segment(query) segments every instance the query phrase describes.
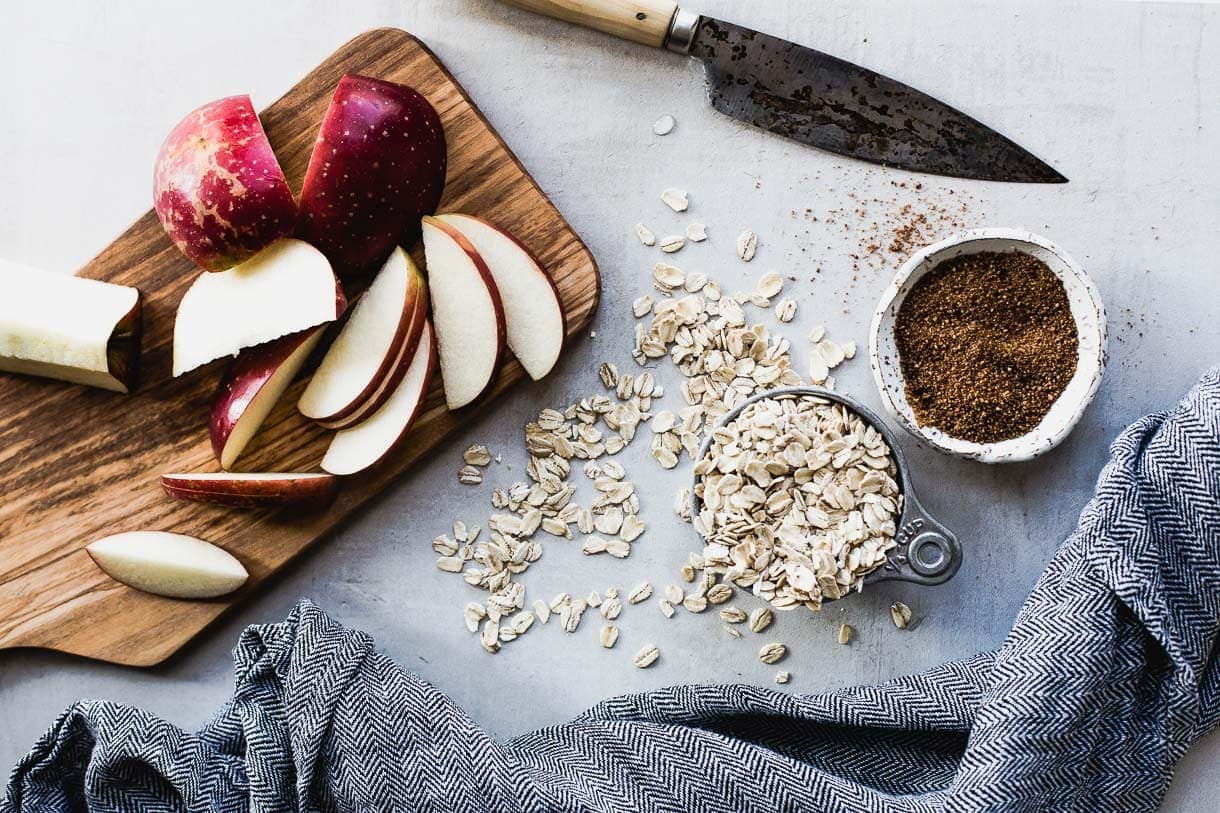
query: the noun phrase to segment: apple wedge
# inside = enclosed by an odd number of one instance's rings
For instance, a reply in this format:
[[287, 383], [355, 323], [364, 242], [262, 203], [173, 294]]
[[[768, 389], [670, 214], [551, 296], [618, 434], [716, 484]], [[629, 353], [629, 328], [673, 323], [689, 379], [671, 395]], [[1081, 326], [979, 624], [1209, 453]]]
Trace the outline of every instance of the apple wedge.
[[426, 98], [408, 86], [350, 73], [343, 77], [336, 88], [312, 152], [302, 188], [297, 234], [322, 250], [342, 279], [377, 268], [396, 244], [410, 245], [417, 235], [419, 218], [436, 210], [445, 181], [447, 153], [443, 128], [439, 116]]
[[292, 233], [297, 211], [294, 197], [248, 96], [233, 96], [210, 102], [189, 113], [173, 128], [158, 152], [154, 173], [154, 208], [167, 234], [186, 256], [206, 271], [223, 271], [249, 258], [278, 238]]
[[500, 295], [506, 320], [508, 346], [533, 380], [538, 380], [547, 375], [558, 361], [566, 336], [566, 318], [554, 283], [530, 251], [510, 233], [483, 219], [470, 215], [453, 213], [437, 215], [437, 219], [454, 227], [472, 243], [489, 268]]
[[402, 381], [379, 410], [357, 425], [340, 431], [334, 436], [321, 464], [322, 470], [338, 475], [351, 475], [372, 467], [385, 458], [408, 432], [421, 411], [438, 355], [431, 325], [425, 323], [417, 349]]
[[225, 371], [214, 398], [209, 427], [213, 451], [222, 468], [231, 470], [238, 458], [297, 375], [323, 335], [326, 326], [319, 326], [254, 347], [243, 350]]
[[343, 293], [325, 257], [316, 249], [300, 240], [285, 237], [240, 265], [223, 272], [200, 274], [179, 303], [174, 328], [173, 375], [177, 376], [221, 357], [235, 355], [241, 350], [335, 320], [346, 306]]
[[448, 408], [455, 410], [476, 401], [489, 390], [501, 361], [505, 344], [505, 318], [500, 296], [488, 266], [470, 241], [452, 225], [433, 217], [423, 217], [422, 224], [433, 325], [439, 350], [439, 362]]
[[0, 370], [21, 374], [42, 376], [128, 394], [134, 387], [138, 369], [142, 329], [141, 293], [135, 288], [41, 270], [0, 259]]
[[306, 417], [329, 424], [340, 423], [374, 396], [382, 383], [390, 379], [401, 356], [413, 357], [424, 321], [417, 317], [421, 298], [426, 298], [426, 284], [422, 275], [403, 249], [396, 246], [370, 286], [360, 298], [314, 374], [298, 403], [298, 409]]
[[330, 504], [337, 494], [337, 478], [331, 474], [319, 473], [260, 473], [238, 474], [225, 473], [180, 473], [162, 474], [161, 481], [162, 489], [170, 496], [178, 499], [238, 508], [258, 508], [292, 505], [318, 510]]
[[248, 572], [237, 559], [217, 546], [196, 538], [175, 533], [151, 531], [138, 531], [115, 534], [92, 542], [85, 549], [100, 569], [119, 582], [145, 592], [173, 598], [194, 599], [212, 598], [228, 594], [240, 588], [248, 579]]

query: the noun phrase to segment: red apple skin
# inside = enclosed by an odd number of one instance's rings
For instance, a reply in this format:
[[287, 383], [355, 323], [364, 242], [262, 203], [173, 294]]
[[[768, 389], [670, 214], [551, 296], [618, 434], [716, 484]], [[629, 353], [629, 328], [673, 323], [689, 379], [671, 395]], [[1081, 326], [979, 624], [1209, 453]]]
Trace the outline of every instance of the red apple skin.
[[161, 484], [166, 494], [177, 499], [235, 508], [261, 508], [285, 505], [305, 506], [312, 509], [321, 509], [330, 505], [337, 495], [339, 478], [331, 475], [279, 480], [253, 479], [243, 481], [239, 478], [225, 482], [213, 480], [192, 480], [189, 475], [162, 475]]
[[174, 127], [160, 148], [154, 170], [154, 208], [167, 234], [188, 258], [207, 271], [223, 271], [250, 257], [275, 240], [292, 232], [297, 212], [294, 197], [248, 96], [226, 97], [204, 105], [189, 113]]
[[441, 119], [426, 98], [408, 86], [349, 73], [338, 83], [312, 153], [302, 189], [297, 229], [298, 236], [316, 246], [328, 257], [340, 278], [347, 279], [380, 267], [395, 245], [411, 246], [418, 234], [420, 216], [436, 211], [445, 181], [447, 154]]

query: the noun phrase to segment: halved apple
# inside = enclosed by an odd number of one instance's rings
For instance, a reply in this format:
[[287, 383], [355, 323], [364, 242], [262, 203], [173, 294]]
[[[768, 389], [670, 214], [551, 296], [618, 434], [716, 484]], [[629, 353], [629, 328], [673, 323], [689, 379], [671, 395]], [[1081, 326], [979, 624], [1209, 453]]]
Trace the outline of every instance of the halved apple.
[[401, 355], [413, 356], [424, 322], [416, 318], [421, 298], [426, 297], [426, 282], [404, 249], [395, 247], [379, 273], [359, 300], [314, 374], [298, 403], [299, 412], [312, 419], [338, 425], [370, 399], [377, 391], [380, 384], [390, 378]]
[[85, 549], [97, 565], [115, 580], [141, 591], [172, 598], [199, 599], [218, 597], [235, 591], [247, 581], [248, 573], [239, 561], [221, 548], [199, 539], [181, 534], [153, 531], [137, 531], [116, 534], [92, 542]]
[[316, 509], [328, 505], [336, 497], [338, 480], [334, 475], [323, 473], [170, 473], [161, 475], [161, 484], [166, 493], [177, 499], [241, 508], [272, 507], [291, 504]]
[[154, 175], [154, 208], [167, 234], [186, 256], [207, 271], [221, 271], [240, 263], [293, 230], [297, 210], [293, 195], [248, 96], [233, 96], [210, 102], [187, 114], [168, 135], [157, 154]]
[[184, 295], [178, 307], [174, 328], [173, 375], [177, 376], [221, 357], [236, 355], [241, 349], [254, 346], [334, 320], [339, 316], [345, 305], [343, 293], [325, 257], [308, 243], [291, 238], [283, 238], [240, 265], [222, 272], [200, 274]]
[[399, 385], [380, 409], [358, 425], [340, 431], [334, 436], [321, 464], [322, 470], [338, 475], [352, 475], [373, 466], [385, 458], [408, 432], [422, 409], [430, 379], [435, 368], [438, 354], [431, 325], [425, 324], [417, 349], [404, 377]]
[[338, 275], [343, 279], [376, 268], [396, 244], [410, 245], [415, 240], [420, 216], [432, 213], [438, 204], [446, 176], [446, 143], [440, 118], [426, 98], [408, 86], [349, 73], [337, 85], [312, 152], [301, 193], [298, 235], [317, 246], [331, 260]]
[[45, 271], [0, 259], [0, 371], [47, 377], [124, 393], [132, 391], [137, 375], [142, 331], [141, 293], [135, 288]]
[[481, 218], [464, 214], [450, 213], [435, 216], [440, 220], [453, 226], [471, 242], [490, 270], [501, 298], [507, 325], [507, 344], [532, 379], [539, 380], [548, 374], [558, 360], [566, 337], [566, 318], [554, 283], [531, 252], [510, 233]]
[[450, 409], [458, 409], [478, 399], [490, 389], [501, 360], [505, 344], [505, 318], [500, 296], [489, 268], [470, 240], [450, 224], [433, 217], [423, 217], [422, 223], [432, 315], [439, 351], [439, 362], [447, 403]]
[[322, 337], [326, 326], [319, 326], [255, 347], [246, 349], [230, 364], [222, 378], [214, 399], [209, 428], [213, 451], [222, 468], [230, 469], [294, 379]]

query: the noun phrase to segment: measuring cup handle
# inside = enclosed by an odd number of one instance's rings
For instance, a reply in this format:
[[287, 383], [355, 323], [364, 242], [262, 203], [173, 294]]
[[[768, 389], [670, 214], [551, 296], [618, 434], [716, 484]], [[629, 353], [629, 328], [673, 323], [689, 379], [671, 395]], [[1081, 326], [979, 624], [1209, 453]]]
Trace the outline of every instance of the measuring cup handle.
[[886, 563], [867, 578], [869, 582], [896, 580], [925, 585], [938, 585], [950, 579], [960, 568], [962, 557], [962, 549], [956, 535], [926, 513], [919, 503], [908, 497], [904, 520], [896, 535], [897, 547], [889, 553]]

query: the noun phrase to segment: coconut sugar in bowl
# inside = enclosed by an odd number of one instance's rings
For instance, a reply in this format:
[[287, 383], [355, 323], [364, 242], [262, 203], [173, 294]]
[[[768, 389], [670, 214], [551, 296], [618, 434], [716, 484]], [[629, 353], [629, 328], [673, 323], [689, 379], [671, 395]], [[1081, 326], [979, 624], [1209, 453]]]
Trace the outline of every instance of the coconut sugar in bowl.
[[1045, 238], [1016, 229], [978, 229], [938, 242], [919, 251], [904, 263], [876, 308], [870, 336], [870, 359], [876, 384], [887, 409], [907, 431], [940, 451], [989, 463], [1029, 460], [1054, 447], [1068, 435], [1097, 391], [1105, 366], [1106, 318], [1098, 292], [1088, 275], [1066, 252]]

